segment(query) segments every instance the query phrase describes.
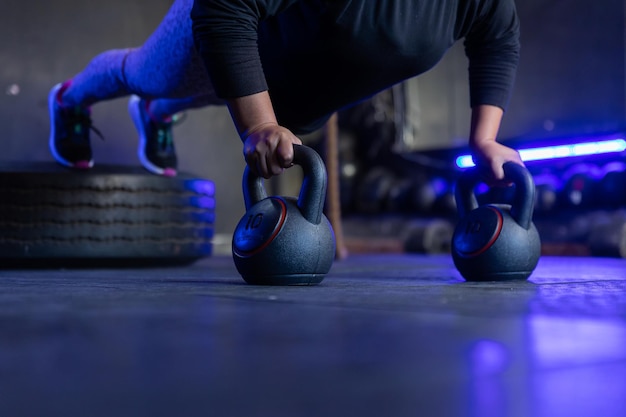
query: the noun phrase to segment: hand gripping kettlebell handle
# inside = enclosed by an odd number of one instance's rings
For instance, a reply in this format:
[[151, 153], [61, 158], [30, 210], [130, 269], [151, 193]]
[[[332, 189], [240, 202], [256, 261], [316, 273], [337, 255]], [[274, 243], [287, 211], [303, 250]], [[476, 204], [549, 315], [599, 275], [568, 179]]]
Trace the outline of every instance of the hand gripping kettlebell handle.
[[[311, 148], [303, 145], [294, 145], [294, 155], [293, 164], [301, 166], [303, 173], [303, 179], [297, 204], [304, 218], [314, 224], [320, 224], [325, 202], [327, 186], [327, 175], [324, 162], [317, 152]], [[264, 184], [264, 179], [256, 175], [246, 166], [243, 177], [243, 193], [246, 210], [250, 210], [251, 207], [258, 202], [268, 197]]]
[[[506, 162], [503, 166], [505, 178], [513, 182], [516, 187], [515, 194], [511, 206], [511, 215], [516, 222], [527, 231], [531, 226], [535, 197], [535, 186], [533, 178], [529, 171], [524, 167], [513, 162]], [[478, 207], [478, 203], [474, 193], [474, 189], [481, 180], [480, 171], [476, 168], [472, 168], [462, 174], [457, 182], [455, 193], [455, 197], [457, 204], [457, 210], [460, 217], [463, 218], [471, 211]]]

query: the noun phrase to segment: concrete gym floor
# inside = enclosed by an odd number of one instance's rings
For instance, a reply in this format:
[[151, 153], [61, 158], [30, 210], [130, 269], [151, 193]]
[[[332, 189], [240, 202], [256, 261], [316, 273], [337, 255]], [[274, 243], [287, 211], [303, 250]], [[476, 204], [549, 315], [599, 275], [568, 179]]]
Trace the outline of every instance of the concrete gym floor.
[[216, 255], [185, 267], [128, 269], [0, 270], [0, 416], [88, 416], [92, 417], [187, 416], [374, 416], [493, 417], [626, 416], [626, 259], [543, 257], [529, 282], [464, 283], [447, 255], [355, 254], [335, 264], [321, 285], [306, 287], [251, 287], [240, 278], [229, 256]]

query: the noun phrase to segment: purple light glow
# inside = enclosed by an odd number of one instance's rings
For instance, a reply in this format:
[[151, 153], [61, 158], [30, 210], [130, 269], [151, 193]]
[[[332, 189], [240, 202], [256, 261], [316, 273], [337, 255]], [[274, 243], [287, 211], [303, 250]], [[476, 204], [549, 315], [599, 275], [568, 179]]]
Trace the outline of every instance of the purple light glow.
[[[521, 158], [524, 162], [564, 158], [622, 152], [626, 150], [626, 139], [622, 138], [615, 138], [606, 140], [573, 143], [573, 144], [550, 146], [536, 148], [520, 149], [519, 151]], [[456, 160], [456, 165], [460, 168], [469, 168], [475, 165], [472, 159], [471, 155], [461, 155]]]

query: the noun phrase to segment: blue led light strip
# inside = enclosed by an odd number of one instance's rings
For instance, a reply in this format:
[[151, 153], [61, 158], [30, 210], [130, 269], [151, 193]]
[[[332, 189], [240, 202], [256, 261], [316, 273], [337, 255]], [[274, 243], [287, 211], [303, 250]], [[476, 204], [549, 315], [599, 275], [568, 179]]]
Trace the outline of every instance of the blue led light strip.
[[[575, 143], [574, 144], [550, 146], [536, 148], [520, 149], [519, 151], [521, 158], [524, 162], [582, 156], [622, 152], [626, 150], [626, 139], [620, 138], [615, 139]], [[467, 168], [475, 165], [472, 159], [471, 155], [462, 155], [456, 158], [456, 165], [460, 168]]]

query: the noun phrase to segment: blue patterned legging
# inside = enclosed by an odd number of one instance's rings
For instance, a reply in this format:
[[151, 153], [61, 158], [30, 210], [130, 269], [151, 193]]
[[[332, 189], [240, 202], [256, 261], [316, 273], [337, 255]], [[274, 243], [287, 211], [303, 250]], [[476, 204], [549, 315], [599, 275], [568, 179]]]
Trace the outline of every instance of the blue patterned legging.
[[161, 107], [171, 107], [170, 115], [188, 108], [195, 108], [213, 104], [224, 104], [216, 96], [204, 66], [194, 47], [191, 25], [190, 12], [194, 0], [175, 0], [162, 22], [142, 46], [135, 48], [110, 50], [102, 53], [93, 58], [82, 71], [74, 76], [71, 84], [63, 94], [63, 103], [67, 105], [76, 105], [89, 106], [101, 101], [133, 94], [149, 99], [169, 99], [159, 103]]

